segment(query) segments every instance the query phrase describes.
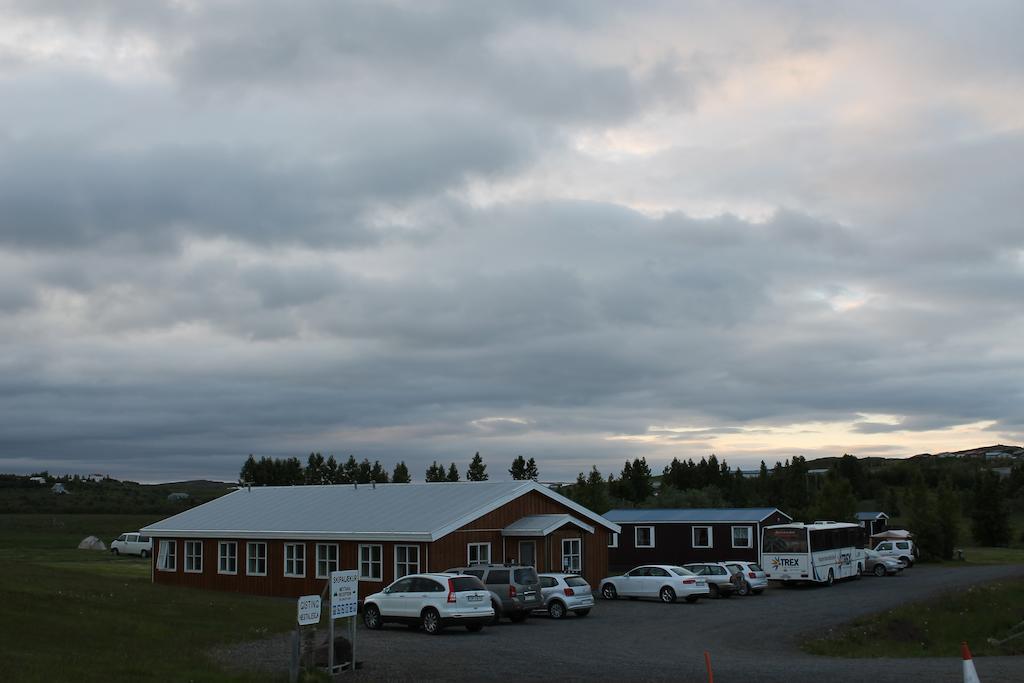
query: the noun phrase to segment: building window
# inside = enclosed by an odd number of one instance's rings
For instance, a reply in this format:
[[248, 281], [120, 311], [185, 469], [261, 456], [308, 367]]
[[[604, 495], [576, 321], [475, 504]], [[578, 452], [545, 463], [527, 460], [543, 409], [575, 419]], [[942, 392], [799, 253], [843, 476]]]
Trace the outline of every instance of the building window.
[[608, 538], [608, 548], [617, 548], [619, 541], [619, 534], [615, 532], [610, 532]]
[[359, 545], [359, 579], [368, 580], [378, 581], [382, 580], [382, 545]]
[[159, 549], [157, 561], [157, 569], [161, 571], [176, 571], [176, 540], [159, 540]]
[[194, 540], [190, 541], [185, 541], [185, 572], [190, 573], [201, 573], [203, 570], [203, 550], [201, 541]]
[[692, 529], [692, 548], [709, 548], [713, 547], [712, 538], [712, 527], [708, 526], [694, 526]]
[[284, 575], [287, 577], [293, 577], [300, 578], [305, 576], [305, 545], [300, 543], [284, 543]]
[[469, 565], [480, 564], [489, 564], [491, 555], [490, 552], [490, 543], [469, 543], [467, 546], [467, 556]]
[[266, 576], [267, 572], [267, 544], [264, 542], [249, 542], [247, 545], [247, 575], [254, 576]]
[[581, 539], [577, 538], [571, 539], [562, 539], [562, 563], [564, 572], [580, 572], [582, 569], [581, 563], [582, 559], [581, 546]]
[[237, 574], [237, 542], [220, 542], [218, 545], [218, 573], [223, 574]]
[[731, 526], [732, 540], [732, 548], [752, 548], [752, 527], [748, 526]]
[[419, 546], [411, 545], [395, 545], [395, 579], [408, 575], [419, 573], [419, 564], [420, 550]]
[[654, 526], [638, 526], [634, 528], [635, 538], [635, 548], [653, 548], [655, 545], [655, 541]]
[[329, 578], [330, 573], [339, 570], [339, 552], [337, 544], [316, 544], [316, 578]]

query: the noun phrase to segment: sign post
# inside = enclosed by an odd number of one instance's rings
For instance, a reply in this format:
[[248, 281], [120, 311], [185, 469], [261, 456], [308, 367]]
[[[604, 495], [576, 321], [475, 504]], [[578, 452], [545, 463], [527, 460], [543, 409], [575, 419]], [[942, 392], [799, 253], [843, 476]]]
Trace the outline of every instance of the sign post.
[[356, 619], [358, 600], [358, 570], [342, 570], [330, 572], [329, 615], [329, 637], [328, 655], [329, 673], [332, 677], [335, 673], [334, 650], [334, 620], [338, 618], [350, 618], [350, 644], [351, 660], [349, 665], [351, 670], [355, 670], [355, 641]]

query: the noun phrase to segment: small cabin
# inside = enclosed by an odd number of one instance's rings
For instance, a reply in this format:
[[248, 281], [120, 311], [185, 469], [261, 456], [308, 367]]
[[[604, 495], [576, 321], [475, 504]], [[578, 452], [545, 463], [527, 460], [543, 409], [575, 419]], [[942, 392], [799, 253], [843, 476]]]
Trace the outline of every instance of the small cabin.
[[857, 512], [856, 517], [857, 523], [865, 530], [865, 534], [868, 538], [886, 530], [889, 517], [883, 512]]

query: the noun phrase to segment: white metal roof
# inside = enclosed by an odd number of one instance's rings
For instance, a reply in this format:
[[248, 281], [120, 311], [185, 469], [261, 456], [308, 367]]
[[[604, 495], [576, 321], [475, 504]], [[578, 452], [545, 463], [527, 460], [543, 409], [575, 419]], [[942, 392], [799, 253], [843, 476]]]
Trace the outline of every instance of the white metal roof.
[[605, 513], [605, 518], [620, 524], [625, 523], [662, 523], [681, 522], [686, 523], [695, 522], [699, 523], [760, 522], [777, 512], [790, 519], [790, 516], [773, 507], [761, 508], [700, 508], [684, 509], [680, 508], [624, 509], [611, 510]]
[[244, 488], [143, 528], [143, 532], [155, 537], [186, 536], [198, 538], [293, 538], [297, 539], [433, 541], [521, 496], [533, 491], [559, 502], [583, 518], [615, 532], [621, 531], [617, 525], [544, 486], [531, 481], [506, 482], [453, 482], [363, 485], [285, 486]]
[[541, 514], [528, 516], [522, 518], [505, 527], [502, 531], [502, 536], [545, 536], [567, 524], [572, 524], [589, 533], [594, 533], [594, 527], [586, 524], [568, 514]]

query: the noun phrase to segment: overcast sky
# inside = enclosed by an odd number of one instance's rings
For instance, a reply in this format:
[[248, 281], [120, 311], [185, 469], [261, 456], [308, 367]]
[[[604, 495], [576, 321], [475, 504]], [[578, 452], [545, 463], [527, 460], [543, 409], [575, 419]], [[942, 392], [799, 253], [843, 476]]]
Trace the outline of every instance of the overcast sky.
[[537, 458], [544, 479], [569, 479], [592, 465], [617, 473], [624, 458], [643, 456], [659, 471], [670, 459], [716, 454], [743, 468], [795, 455], [906, 455], [1024, 440], [1024, 3], [615, 2], [277, 2], [0, 0], [0, 471], [102, 472], [143, 481], [235, 477], [246, 454], [305, 457], [311, 451], [408, 464], [416, 480], [433, 459], [465, 465], [476, 450], [499, 479], [517, 454]]

